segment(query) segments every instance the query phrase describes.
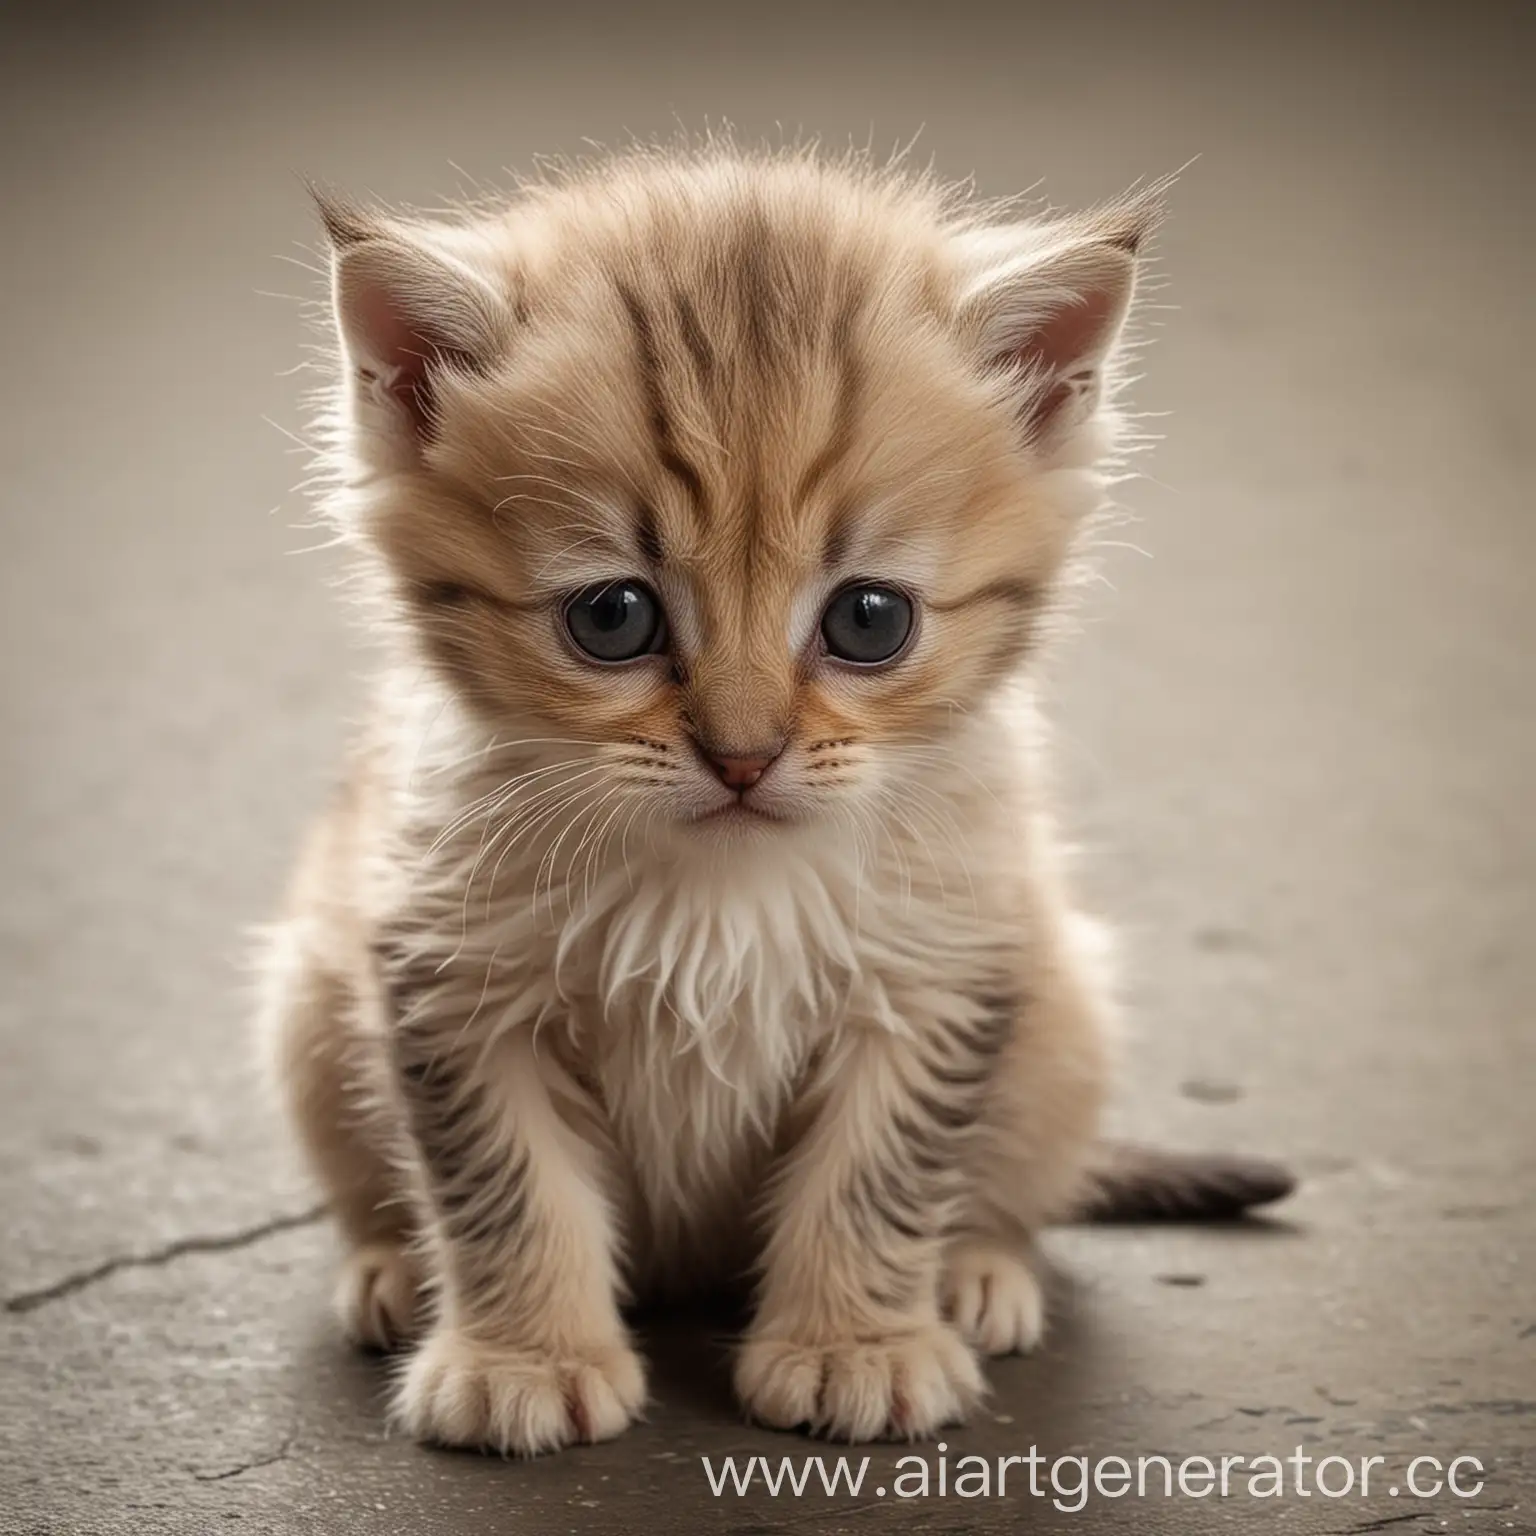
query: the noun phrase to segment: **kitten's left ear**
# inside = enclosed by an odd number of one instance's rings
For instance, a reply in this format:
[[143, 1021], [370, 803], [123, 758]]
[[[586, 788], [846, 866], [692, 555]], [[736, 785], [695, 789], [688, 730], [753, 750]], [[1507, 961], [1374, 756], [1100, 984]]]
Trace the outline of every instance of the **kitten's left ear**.
[[358, 427], [387, 446], [398, 463], [417, 459], [434, 431], [437, 390], [445, 369], [482, 370], [507, 342], [512, 308], [462, 230], [397, 223], [317, 191], [316, 200], [331, 244], [333, 301], [338, 332], [354, 387], [353, 408]]
[[962, 268], [961, 320], [984, 369], [1008, 376], [1027, 437], [1041, 447], [1059, 441], [1092, 415], [1102, 396], [1104, 374], [1115, 353], [1134, 294], [1139, 254], [1157, 223], [1161, 204], [1151, 195], [1081, 218], [973, 230], [959, 237]]

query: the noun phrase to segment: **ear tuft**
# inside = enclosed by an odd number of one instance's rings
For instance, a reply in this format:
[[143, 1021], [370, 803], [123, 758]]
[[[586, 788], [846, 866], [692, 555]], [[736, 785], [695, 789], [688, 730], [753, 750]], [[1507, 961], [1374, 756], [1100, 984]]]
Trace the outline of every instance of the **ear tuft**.
[[309, 181], [307, 186], [332, 249], [339, 250], [377, 235], [381, 228], [381, 221], [360, 204], [340, 192]]
[[1165, 216], [1167, 194], [1174, 178], [1167, 177], [1127, 192], [1121, 197], [1091, 212], [1084, 217], [1084, 226], [1099, 238], [1133, 256], [1142, 256]]

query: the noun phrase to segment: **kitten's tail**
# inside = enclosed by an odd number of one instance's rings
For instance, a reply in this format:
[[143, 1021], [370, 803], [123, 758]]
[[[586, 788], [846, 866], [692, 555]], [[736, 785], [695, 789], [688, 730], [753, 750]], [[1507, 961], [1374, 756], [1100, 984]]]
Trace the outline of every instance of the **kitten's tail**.
[[1097, 1145], [1084, 1190], [1070, 1216], [1073, 1221], [1107, 1223], [1230, 1221], [1254, 1207], [1269, 1205], [1286, 1197], [1297, 1187], [1295, 1177], [1281, 1165], [1267, 1160], [1237, 1155], [1174, 1152], [1106, 1140]]

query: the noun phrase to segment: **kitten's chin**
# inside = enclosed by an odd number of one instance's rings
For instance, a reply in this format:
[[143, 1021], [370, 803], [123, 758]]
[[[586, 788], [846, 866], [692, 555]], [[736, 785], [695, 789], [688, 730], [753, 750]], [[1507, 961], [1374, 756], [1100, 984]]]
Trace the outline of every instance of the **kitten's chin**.
[[798, 818], [776, 809], [770, 810], [733, 802], [702, 813], [684, 818], [681, 824], [696, 836], [721, 840], [769, 836], [789, 829], [798, 823]]

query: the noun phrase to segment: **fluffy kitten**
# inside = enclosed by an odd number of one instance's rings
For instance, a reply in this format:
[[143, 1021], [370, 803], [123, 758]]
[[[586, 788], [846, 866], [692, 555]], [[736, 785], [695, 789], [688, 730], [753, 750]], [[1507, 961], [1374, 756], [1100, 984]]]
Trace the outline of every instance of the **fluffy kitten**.
[[924, 181], [862, 164], [711, 149], [690, 156], [635, 155], [525, 191], [508, 206], [427, 222], [325, 203], [343, 368], [332, 406], [326, 512], [350, 544], [387, 658], [344, 793], [312, 836], [270, 958], [266, 1019], [295, 1121], [349, 1246], [340, 1308], [358, 1340], [413, 1344], [397, 1382], [397, 1416], [421, 1438], [528, 1453], [617, 1434], [643, 1408], [646, 1378], [619, 1311], [623, 1300], [758, 1277], [754, 1316], [735, 1362], [740, 1401], [757, 1420], [850, 1438], [923, 1435], [964, 1414], [984, 1388], [976, 1355], [1029, 1348], [1043, 1326], [1032, 1240], [1043, 1224], [1090, 1209], [1230, 1210], [1283, 1192], [1284, 1177], [1263, 1165], [1139, 1158], [1094, 1147], [1108, 1069], [1105, 996], [1088, 931], [1064, 896], [1039, 777], [1030, 673], [1076, 537], [1101, 500], [1116, 352], [1157, 201], [1136, 196], [1081, 216], [1010, 222]]

